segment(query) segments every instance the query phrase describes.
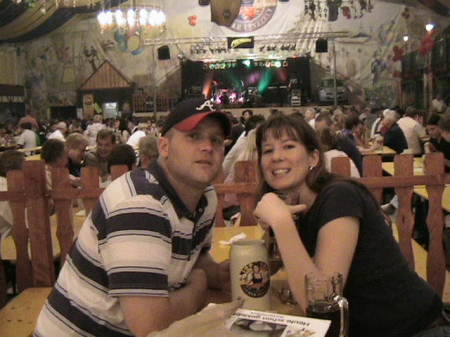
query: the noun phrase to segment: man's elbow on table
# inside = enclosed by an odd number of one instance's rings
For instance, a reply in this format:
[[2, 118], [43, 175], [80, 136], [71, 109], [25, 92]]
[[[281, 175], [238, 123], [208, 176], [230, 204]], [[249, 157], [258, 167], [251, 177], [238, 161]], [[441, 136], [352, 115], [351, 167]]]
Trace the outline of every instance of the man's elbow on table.
[[164, 297], [122, 297], [120, 300], [120, 305], [127, 325], [131, 332], [137, 337], [144, 337], [154, 331], [162, 330], [168, 327], [172, 323], [170, 315], [170, 303], [168, 298]]
[[121, 308], [127, 325], [130, 331], [137, 337], [144, 337], [155, 331], [159, 331], [165, 329], [171, 324], [176, 321], [182, 319], [199, 311], [205, 305], [207, 284], [205, 273], [201, 270], [193, 270], [188, 283], [185, 287], [170, 293], [169, 297], [137, 297], [126, 296], [119, 299]]

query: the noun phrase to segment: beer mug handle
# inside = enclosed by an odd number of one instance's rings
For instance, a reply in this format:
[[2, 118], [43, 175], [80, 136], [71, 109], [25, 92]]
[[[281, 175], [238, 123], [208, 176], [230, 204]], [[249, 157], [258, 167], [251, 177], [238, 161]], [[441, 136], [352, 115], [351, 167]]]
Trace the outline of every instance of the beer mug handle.
[[347, 299], [342, 296], [338, 295], [337, 294], [334, 298], [334, 299], [339, 306], [340, 310], [340, 328], [339, 337], [347, 337], [348, 335], [349, 316], [347, 315], [349, 314], [348, 309], [348, 303]]

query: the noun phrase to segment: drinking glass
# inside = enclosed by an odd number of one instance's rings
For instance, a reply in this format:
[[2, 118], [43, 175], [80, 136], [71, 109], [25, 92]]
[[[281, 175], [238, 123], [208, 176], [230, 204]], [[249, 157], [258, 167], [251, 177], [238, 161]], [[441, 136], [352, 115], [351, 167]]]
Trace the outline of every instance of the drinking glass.
[[334, 273], [330, 275], [326, 275], [317, 273], [311, 273], [306, 275], [306, 292], [308, 305], [306, 311], [308, 317], [331, 320], [331, 324], [325, 337], [348, 337], [348, 301], [342, 296], [343, 288], [343, 276], [339, 273]]

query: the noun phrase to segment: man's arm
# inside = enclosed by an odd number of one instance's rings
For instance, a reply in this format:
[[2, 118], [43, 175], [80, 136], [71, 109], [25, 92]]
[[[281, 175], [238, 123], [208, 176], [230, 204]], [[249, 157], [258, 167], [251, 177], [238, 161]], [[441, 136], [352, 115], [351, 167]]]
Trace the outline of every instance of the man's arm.
[[173, 322], [184, 318], [197, 312], [205, 305], [207, 284], [206, 276], [204, 271], [200, 269], [193, 269], [187, 285], [180, 289], [169, 293], [169, 297], [163, 297], [127, 296], [119, 298], [120, 306], [124, 316], [127, 326], [134, 335], [138, 337], [144, 337], [154, 331], [158, 331], [166, 328]]

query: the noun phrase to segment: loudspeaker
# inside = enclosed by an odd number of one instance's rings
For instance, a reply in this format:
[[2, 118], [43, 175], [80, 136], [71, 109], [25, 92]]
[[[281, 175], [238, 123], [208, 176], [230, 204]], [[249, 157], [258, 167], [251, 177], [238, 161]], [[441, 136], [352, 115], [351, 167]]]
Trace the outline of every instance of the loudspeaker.
[[316, 53], [324, 53], [328, 52], [328, 43], [326, 39], [325, 39], [320, 38], [316, 40]]
[[165, 45], [166, 46], [162, 46], [157, 50], [158, 54], [158, 59], [161, 60], [166, 60], [170, 59], [170, 51], [169, 46]]

